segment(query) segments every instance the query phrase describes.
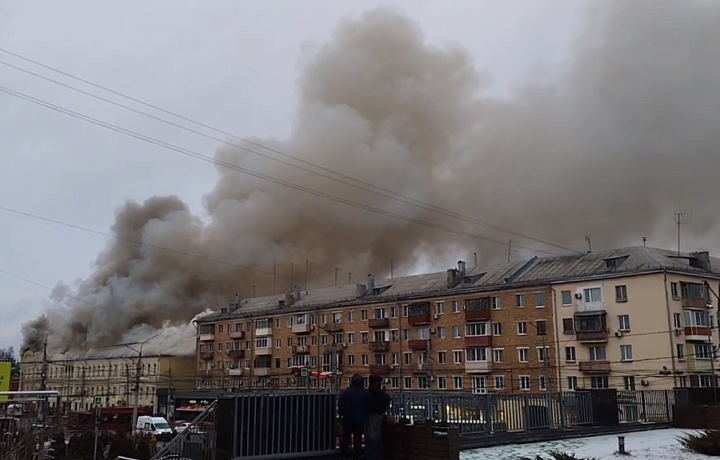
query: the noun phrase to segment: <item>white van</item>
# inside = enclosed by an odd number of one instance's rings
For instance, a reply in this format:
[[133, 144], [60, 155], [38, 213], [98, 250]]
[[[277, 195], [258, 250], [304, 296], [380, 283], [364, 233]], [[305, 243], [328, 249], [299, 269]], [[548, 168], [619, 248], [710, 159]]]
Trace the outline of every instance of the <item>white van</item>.
[[163, 417], [140, 416], [137, 420], [136, 430], [141, 434], [150, 434], [155, 435], [157, 439], [163, 441], [171, 439], [173, 435], [173, 431], [167, 420]]

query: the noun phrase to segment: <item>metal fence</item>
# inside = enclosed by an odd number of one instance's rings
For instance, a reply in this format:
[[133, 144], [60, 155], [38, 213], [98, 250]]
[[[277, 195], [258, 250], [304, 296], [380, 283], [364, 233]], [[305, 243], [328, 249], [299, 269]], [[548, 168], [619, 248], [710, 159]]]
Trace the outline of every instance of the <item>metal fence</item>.
[[216, 436], [216, 412], [217, 402], [213, 402], [188, 425], [170, 441], [158, 448], [157, 452], [153, 452], [152, 460], [163, 459], [203, 460], [211, 460], [215, 459]]
[[676, 398], [679, 403], [682, 399], [683, 389], [675, 390], [617, 390], [617, 397], [618, 415], [621, 422], [659, 422], [672, 420], [672, 413], [673, 407], [676, 403]]

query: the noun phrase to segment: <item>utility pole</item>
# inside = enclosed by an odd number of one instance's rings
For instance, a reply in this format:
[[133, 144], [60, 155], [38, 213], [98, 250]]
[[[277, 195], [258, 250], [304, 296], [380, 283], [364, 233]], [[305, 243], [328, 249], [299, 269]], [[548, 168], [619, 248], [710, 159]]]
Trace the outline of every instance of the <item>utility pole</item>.
[[592, 247], [591, 236], [593, 235], [588, 234], [586, 235], [585, 236], [585, 240], [587, 241], [588, 245], [588, 252], [591, 253], [592, 253]]
[[125, 406], [129, 405], [130, 380], [130, 374], [129, 367], [126, 363], [125, 368], [125, 375], [126, 379], [125, 390], [125, 396], [124, 398]]
[[110, 392], [110, 380], [112, 365], [108, 363], [108, 369], [106, 386], [105, 405], [107, 407], [109, 406]]
[[139, 343], [139, 349], [136, 349], [129, 344], [120, 344], [138, 353], [135, 377], [135, 384], [134, 391], [135, 391], [133, 408], [132, 429], [136, 429], [139, 405], [140, 387], [140, 383], [142, 371], [142, 353], [144, 345], [161, 334], [160, 332]]
[[81, 391], [81, 410], [86, 410], [84, 402], [85, 401], [86, 389], [86, 367], [84, 363], [83, 364], [82, 370]]
[[[711, 360], [712, 384], [715, 404], [718, 404], [717, 385], [717, 378], [715, 374], [715, 361], [717, 353], [717, 349], [713, 343], [712, 336], [712, 331], [714, 327], [712, 322], [709, 322], [710, 327], [708, 329], [708, 341], [710, 346], [711, 352]], [[707, 291], [713, 294], [720, 303], [720, 296], [715, 292], [707, 281], [702, 281]], [[709, 297], [706, 301], [710, 302]]]
[[677, 227], [677, 254], [680, 255], [681, 253], [681, 226], [688, 223], [692, 217], [692, 211], [680, 211], [675, 213], [675, 219]]

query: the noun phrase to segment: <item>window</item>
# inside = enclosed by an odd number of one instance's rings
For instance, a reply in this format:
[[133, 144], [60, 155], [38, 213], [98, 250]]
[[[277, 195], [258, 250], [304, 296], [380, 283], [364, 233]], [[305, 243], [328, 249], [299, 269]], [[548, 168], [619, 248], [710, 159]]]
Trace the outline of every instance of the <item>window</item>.
[[633, 359], [632, 345], [620, 345], [621, 359], [621, 361], [632, 361]]
[[618, 315], [618, 327], [620, 331], [627, 332], [631, 330], [630, 325], [630, 319], [629, 315]]
[[466, 337], [483, 336], [488, 336], [488, 323], [483, 322], [481, 323], [472, 323], [466, 324]]
[[597, 303], [602, 302], [602, 291], [600, 287], [595, 288], [587, 288], [583, 290], [584, 294], [583, 296], [586, 303]]
[[535, 324], [536, 332], [537, 330], [537, 335], [547, 335], [547, 321], [545, 320], [537, 320]]
[[605, 346], [590, 346], [589, 349], [589, 361], [603, 361], [607, 360], [606, 350]]
[[544, 362], [549, 355], [549, 347], [545, 346], [547, 347], [537, 347], [538, 359], [540, 362]]
[[398, 307], [396, 306], [392, 306], [391, 308], [391, 312], [390, 314], [391, 318], [398, 318]]
[[437, 335], [439, 339], [445, 339], [446, 337], [446, 327], [444, 326], [442, 326], [437, 328]]
[[494, 376], [494, 388], [497, 390], [501, 390], [505, 389], [505, 377], [501, 375], [497, 376]]
[[565, 306], [571, 306], [572, 304], [572, 295], [571, 291], [565, 290], [561, 291], [562, 305]]
[[563, 334], [570, 335], [574, 334], [574, 319], [572, 318], [564, 318], [562, 319], [563, 329]]
[[493, 329], [493, 335], [496, 336], [501, 336], [502, 334], [503, 329], [502, 327], [502, 323], [493, 323], [492, 327]]
[[364, 344], [368, 344], [369, 342], [369, 333], [367, 332], [361, 332], [361, 343]]
[[521, 363], [528, 363], [529, 361], [529, 349], [527, 348], [519, 348], [517, 349], [518, 353], [518, 361]]
[[429, 388], [428, 381], [428, 377], [426, 376], [421, 376], [417, 378], [418, 384], [418, 389], [425, 389]]
[[437, 385], [438, 389], [443, 390], [447, 389], [447, 378], [443, 376], [439, 377], [438, 378]]
[[452, 312], [455, 313], [460, 313], [461, 309], [460, 308], [460, 302], [458, 301], [453, 301], [452, 304]]
[[674, 313], [673, 316], [673, 320], [674, 328], [679, 329], [683, 328], [682, 327], [682, 314], [680, 313]]
[[412, 338], [412, 331], [409, 329], [405, 329], [403, 330], [404, 340], [411, 340]]
[[680, 298], [679, 294], [678, 283], [676, 282], [672, 282], [671, 285], [671, 294], [673, 299], [678, 299]]
[[453, 338], [461, 338], [461, 330], [460, 326], [453, 326]]
[[491, 298], [492, 309], [495, 310], [500, 310], [502, 306], [501, 297], [497, 296], [495, 296]]
[[609, 378], [606, 376], [593, 376], [595, 377], [591, 377], [591, 388], [594, 389], [602, 389], [609, 388]]
[[446, 364], [447, 360], [446, 355], [447, 354], [445, 351], [442, 351], [438, 352], [438, 364]]
[[487, 362], [487, 348], [481, 347], [475, 347], [466, 349], [466, 362]]
[[544, 375], [539, 377], [539, 389], [542, 390], [547, 390], [547, 388], [548, 386], [546, 377]]
[[503, 362], [504, 354], [504, 350], [502, 349], [493, 349], [493, 362], [497, 363], [501, 363]]
[[706, 289], [703, 283], [690, 283], [680, 282], [680, 289], [682, 299], [706, 299]]
[[699, 382], [699, 386], [702, 387], [709, 387], [713, 386], [712, 383], [712, 376], [710, 375], [700, 375]]
[[535, 296], [535, 302], [536, 308], [544, 308], [546, 305], [546, 297], [545, 293], [536, 293]]
[[527, 391], [531, 389], [530, 382], [530, 376], [519, 376], [519, 389]]
[[685, 358], [685, 353], [684, 344], [678, 344], [676, 345], [677, 359], [680, 360], [684, 360]]
[[397, 353], [393, 353], [392, 356], [392, 364], [395, 365], [399, 365], [400, 360], [399, 359], [399, 354]]
[[391, 388], [392, 388], [396, 389], [400, 387], [400, 379], [397, 377], [391, 377], [390, 382], [391, 380]]
[[269, 348], [269, 341], [268, 337], [260, 337], [262, 338], [257, 338], [255, 341], [255, 347], [258, 348]]
[[575, 376], [568, 376], [567, 379], [567, 386], [569, 390], [574, 390], [578, 388], [579, 388], [578, 383], [578, 378]]
[[[368, 366], [369, 364], [369, 358], [367, 354], [362, 354], [361, 357], [361, 364], [364, 366]], [[385, 355], [381, 355], [379, 356], [383, 356]]]
[[710, 327], [710, 322], [709, 315], [707, 312], [699, 310], [689, 310], [684, 312], [685, 314], [685, 326], [693, 326]]
[[697, 359], [710, 359], [712, 355], [711, 344], [694, 344], [694, 354]]
[[517, 325], [517, 334], [520, 335], [527, 335], [527, 323], [523, 321], [524, 322], [518, 322]]
[[462, 351], [453, 351], [453, 359], [455, 364], [460, 364], [463, 362], [462, 359]]
[[487, 377], [483, 376], [473, 376], [472, 379], [472, 385], [473, 389], [487, 389]]
[[443, 315], [445, 312], [445, 302], [441, 302], [443, 301], [439, 302], [436, 302], [435, 307], [435, 313], [438, 315]]
[[406, 389], [412, 389], [412, 377], [404, 377], [403, 380], [403, 387]]
[[627, 293], [627, 286], [625, 285], [617, 285], [616, 287], [615, 285], [616, 302], [627, 302], [628, 298]]
[[354, 344], [355, 342], [355, 333], [353, 332], [349, 332], [347, 335], [349, 345], [350, 344]]
[[353, 311], [349, 311], [348, 314], [348, 321], [352, 323], [355, 319], [355, 312]]
[[368, 311], [366, 310], [361, 310], [361, 321], [367, 321], [368, 319]]
[[574, 346], [569, 346], [571, 347], [565, 347], [565, 358], [567, 362], [575, 362], [576, 360], [576, 350]]
[[516, 306], [519, 308], [525, 308], [526, 304], [526, 301], [525, 294], [518, 294], [515, 296], [516, 300]]
[[623, 381], [624, 389], [627, 390], [633, 391], [636, 389], [635, 386], [635, 377], [633, 376], [625, 376], [623, 377]]
[[418, 335], [418, 340], [429, 340], [430, 338], [430, 328], [424, 327], [426, 328], [421, 328], [417, 329]]
[[348, 355], [348, 366], [355, 366], [355, 355]]
[[404, 352], [403, 355], [404, 364], [407, 365], [412, 365], [412, 352]]
[[463, 387], [463, 377], [461, 376], [454, 376], [453, 379], [453, 388], [456, 389], [462, 389]]

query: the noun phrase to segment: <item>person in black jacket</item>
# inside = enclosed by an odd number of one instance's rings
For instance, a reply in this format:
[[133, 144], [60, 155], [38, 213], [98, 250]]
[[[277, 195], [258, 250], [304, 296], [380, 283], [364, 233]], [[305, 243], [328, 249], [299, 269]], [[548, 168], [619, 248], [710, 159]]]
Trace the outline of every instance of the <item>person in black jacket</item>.
[[378, 375], [371, 375], [369, 379], [369, 391], [371, 398], [370, 416], [365, 430], [366, 450], [366, 456], [367, 460], [382, 460], [383, 456], [382, 433], [383, 421], [390, 404], [390, 397], [382, 387], [383, 378]]
[[338, 405], [338, 411], [341, 418], [342, 433], [341, 450], [343, 457], [347, 456], [349, 452], [350, 442], [352, 436], [355, 457], [358, 459], [362, 452], [362, 437], [365, 426], [370, 416], [370, 411], [372, 400], [369, 391], [365, 388], [364, 379], [361, 375], [355, 374], [351, 379], [350, 386], [340, 394]]

